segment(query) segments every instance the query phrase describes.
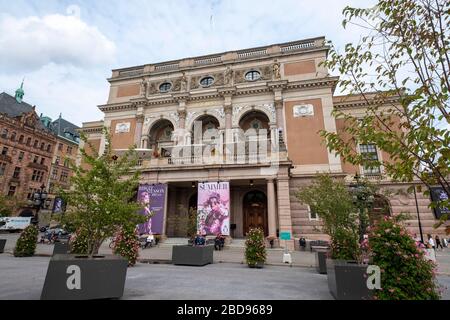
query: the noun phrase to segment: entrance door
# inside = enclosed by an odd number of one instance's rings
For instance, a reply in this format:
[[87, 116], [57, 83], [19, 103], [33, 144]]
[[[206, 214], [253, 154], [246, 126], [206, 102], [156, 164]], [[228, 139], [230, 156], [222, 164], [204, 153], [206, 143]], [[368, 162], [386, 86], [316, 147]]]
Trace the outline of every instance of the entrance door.
[[268, 235], [267, 214], [267, 199], [264, 193], [260, 191], [255, 190], [247, 193], [244, 197], [243, 202], [243, 225], [244, 237], [250, 229], [255, 228], [261, 228], [266, 236]]

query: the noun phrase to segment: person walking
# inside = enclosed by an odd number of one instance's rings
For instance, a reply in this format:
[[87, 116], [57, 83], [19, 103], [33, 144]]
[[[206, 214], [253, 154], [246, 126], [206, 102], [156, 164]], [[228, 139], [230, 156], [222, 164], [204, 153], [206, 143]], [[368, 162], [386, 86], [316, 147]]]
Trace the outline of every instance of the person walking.
[[435, 239], [436, 245], [436, 249], [440, 247], [441, 247], [441, 250], [443, 250], [443, 247], [441, 243], [440, 239], [438, 235], [436, 235]]
[[431, 248], [435, 249], [435, 244], [433, 239], [431, 235], [429, 233], [428, 235], [428, 243], [430, 247], [431, 245]]

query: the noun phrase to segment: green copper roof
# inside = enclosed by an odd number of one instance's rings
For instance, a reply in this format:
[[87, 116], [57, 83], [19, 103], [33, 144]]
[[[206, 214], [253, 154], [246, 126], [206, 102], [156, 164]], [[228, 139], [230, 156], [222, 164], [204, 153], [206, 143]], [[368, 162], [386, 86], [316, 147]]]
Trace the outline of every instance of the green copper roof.
[[24, 94], [25, 94], [23, 89], [23, 85], [24, 81], [22, 81], [20, 88], [18, 88], [15, 92], [15, 98], [18, 103], [21, 103], [23, 99]]

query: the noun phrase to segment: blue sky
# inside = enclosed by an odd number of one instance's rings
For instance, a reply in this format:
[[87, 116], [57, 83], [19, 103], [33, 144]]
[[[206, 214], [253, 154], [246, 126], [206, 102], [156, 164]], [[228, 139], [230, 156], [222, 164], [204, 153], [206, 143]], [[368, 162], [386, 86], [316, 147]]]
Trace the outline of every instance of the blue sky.
[[111, 69], [158, 62], [186, 57], [247, 48], [320, 36], [324, 36], [341, 49], [348, 42], [357, 41], [360, 37], [358, 29], [344, 30], [341, 25], [343, 8], [347, 5], [366, 7], [372, 6], [376, 2], [371, 0], [211, 0], [112, 0], [60, 1], [52, 0], [20, 1], [0, 0], [0, 90], [12, 94], [25, 76], [25, 101], [37, 106], [37, 110], [55, 119], [61, 112], [66, 119], [78, 125], [83, 122], [102, 119], [103, 115], [96, 106], [106, 103], [109, 87], [107, 79], [111, 74]]

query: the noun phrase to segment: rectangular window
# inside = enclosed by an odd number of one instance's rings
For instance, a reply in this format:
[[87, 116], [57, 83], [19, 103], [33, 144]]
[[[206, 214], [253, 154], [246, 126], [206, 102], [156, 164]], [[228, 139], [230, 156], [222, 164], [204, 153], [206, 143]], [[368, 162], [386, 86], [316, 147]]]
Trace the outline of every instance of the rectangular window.
[[58, 150], [61, 150], [59, 151], [63, 150], [63, 144], [61, 143], [59, 143], [58, 148]]
[[35, 181], [42, 182], [43, 175], [44, 173], [43, 171], [35, 170], [34, 169], [32, 177], [32, 181]]
[[319, 218], [317, 214], [314, 209], [309, 206], [308, 207], [309, 220], [318, 220]]
[[20, 177], [20, 173], [21, 169], [20, 167], [15, 167], [14, 173], [13, 174], [13, 178], [17, 178], [16, 179]]
[[14, 196], [14, 195], [16, 191], [16, 186], [11, 186], [9, 187], [8, 196]]
[[67, 152], [68, 154], [72, 154], [72, 146], [67, 146]]
[[42, 156], [40, 164], [43, 165], [45, 164], [45, 158], [43, 157]]
[[8, 147], [3, 147], [2, 149], [2, 153], [1, 154], [3, 155], [7, 155], [8, 151]]
[[6, 163], [2, 162], [0, 162], [0, 176], [3, 176], [6, 170]]
[[51, 179], [56, 180], [58, 176], [58, 169], [54, 168], [52, 171]]
[[[361, 144], [360, 147], [360, 152], [364, 159], [374, 161], [379, 161], [376, 145], [372, 144]], [[363, 171], [364, 169], [364, 174], [368, 174], [368, 175], [372, 174], [374, 175], [382, 173], [379, 166], [364, 166]]]
[[18, 159], [18, 161], [22, 161], [24, 157], [24, 152], [21, 151], [19, 154]]
[[67, 182], [68, 178], [68, 173], [67, 171], [63, 171], [61, 174], [60, 181], [63, 182]]

